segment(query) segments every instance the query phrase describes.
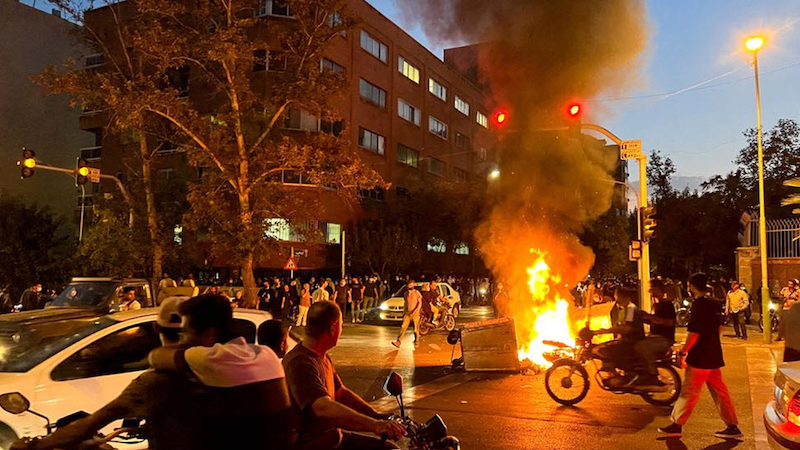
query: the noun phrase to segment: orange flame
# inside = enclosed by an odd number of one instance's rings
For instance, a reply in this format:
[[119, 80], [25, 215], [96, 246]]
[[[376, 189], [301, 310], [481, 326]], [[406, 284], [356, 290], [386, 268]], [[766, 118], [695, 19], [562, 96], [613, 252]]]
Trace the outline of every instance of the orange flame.
[[570, 325], [571, 321], [569, 315], [569, 302], [553, 291], [553, 286], [561, 285], [561, 277], [557, 274], [553, 274], [545, 259], [545, 253], [531, 249], [531, 254], [539, 254], [532, 267], [527, 268], [528, 277], [528, 288], [534, 308], [535, 323], [527, 337], [527, 341], [517, 353], [520, 360], [528, 359], [535, 365], [543, 368], [552, 365], [544, 357], [545, 353], [552, 351], [553, 347], [544, 343], [545, 340], [560, 342], [571, 346], [575, 345], [574, 335]]

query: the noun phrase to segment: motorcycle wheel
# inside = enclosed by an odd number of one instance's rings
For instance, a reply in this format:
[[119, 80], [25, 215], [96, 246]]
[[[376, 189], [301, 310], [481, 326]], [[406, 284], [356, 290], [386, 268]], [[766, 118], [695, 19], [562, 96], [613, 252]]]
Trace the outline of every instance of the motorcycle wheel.
[[[773, 333], [777, 333], [779, 330], [779, 320], [777, 316], [775, 315], [771, 315], [771, 329]], [[763, 324], [762, 322], [762, 326], [763, 328]]]
[[455, 327], [455, 317], [452, 315], [446, 315], [443, 319], [445, 328], [448, 332], [453, 330]]
[[688, 326], [689, 320], [689, 311], [685, 310], [684, 311], [680, 311], [677, 313], [676, 320], [676, 325], [681, 327], [685, 327]]
[[660, 406], [670, 406], [676, 401], [680, 394], [682, 384], [680, 376], [674, 367], [669, 364], [663, 363], [657, 364], [658, 379], [668, 386], [668, 390], [664, 392], [642, 393], [641, 396], [645, 401], [653, 405]]
[[569, 406], [577, 404], [584, 399], [588, 392], [590, 380], [585, 368], [577, 362], [571, 359], [562, 359], [557, 361], [545, 372], [545, 385], [547, 393], [552, 399], [561, 404]]
[[424, 336], [428, 334], [431, 330], [432, 326], [428, 320], [422, 320], [419, 326], [419, 332], [421, 336]]

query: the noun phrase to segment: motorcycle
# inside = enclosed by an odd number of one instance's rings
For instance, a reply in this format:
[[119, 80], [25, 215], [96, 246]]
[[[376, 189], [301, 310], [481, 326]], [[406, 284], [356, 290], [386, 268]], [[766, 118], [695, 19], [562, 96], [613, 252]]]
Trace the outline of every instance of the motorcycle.
[[444, 328], [447, 332], [452, 331], [455, 327], [455, 314], [451, 305], [445, 301], [440, 299], [438, 299], [431, 303], [431, 309], [436, 308], [439, 312], [438, 322], [433, 322], [431, 317], [423, 314], [420, 321], [419, 329], [422, 336], [427, 335], [430, 331]]
[[[770, 321], [771, 333], [777, 333], [779, 329], [779, 325], [780, 321], [778, 315], [778, 308], [782, 308], [782, 306], [771, 301], [769, 305]], [[758, 320], [758, 326], [760, 331], [763, 332], [764, 330], [764, 325], [763, 320]]]
[[[133, 419], [124, 419], [122, 427], [107, 435], [98, 434], [86, 441], [80, 443], [71, 448], [83, 450], [115, 450], [109, 443], [137, 444], [146, 441], [146, 437], [143, 433], [139, 420]], [[45, 429], [48, 436], [57, 429], [65, 426], [75, 421], [90, 416], [86, 411], [79, 411], [59, 419], [55, 424], [51, 423], [49, 418], [30, 409], [30, 401], [19, 392], [0, 394], [0, 407], [7, 412], [17, 415], [27, 412], [33, 415], [40, 417], [46, 421]], [[37, 438], [31, 439], [26, 437], [17, 442], [18, 447], [23, 448], [18, 444], [28, 444], [28, 448], [34, 448]], [[69, 447], [63, 450], [71, 450]]]
[[[412, 420], [406, 414], [402, 396], [403, 390], [403, 381], [401, 376], [393, 371], [387, 378], [384, 384], [384, 392], [396, 398], [400, 409], [400, 416], [390, 416], [388, 420], [394, 420], [404, 427], [409, 441], [408, 450], [460, 450], [460, 441], [454, 436], [447, 435], [447, 428], [441, 417], [437, 413], [423, 424]], [[387, 436], [381, 436], [386, 441]]]
[[632, 394], [641, 396], [648, 403], [659, 406], [669, 406], [677, 400], [681, 390], [681, 379], [675, 367], [680, 367], [680, 354], [671, 349], [655, 362], [659, 379], [665, 386], [661, 387], [636, 385], [639, 375], [634, 368], [635, 362], [633, 355], [617, 362], [603, 356], [603, 349], [617, 342], [613, 341], [597, 344], [592, 342], [593, 335], [587, 327], [578, 332], [575, 348], [556, 342], [545, 342], [557, 348], [549, 357], [553, 360], [553, 365], [546, 371], [545, 378], [546, 391], [554, 401], [564, 405], [575, 405], [584, 399], [588, 392], [590, 384], [589, 375], [585, 367], [591, 363], [595, 367], [594, 379], [601, 388], [616, 394]]
[[676, 302], [676, 325], [682, 327], [687, 327], [691, 317], [691, 303], [690, 299], [683, 299], [678, 305]]

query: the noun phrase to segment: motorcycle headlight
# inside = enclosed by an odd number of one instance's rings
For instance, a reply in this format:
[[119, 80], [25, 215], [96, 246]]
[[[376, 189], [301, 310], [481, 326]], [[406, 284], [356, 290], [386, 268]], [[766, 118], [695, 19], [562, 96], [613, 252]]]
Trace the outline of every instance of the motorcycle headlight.
[[769, 306], [769, 310], [773, 311], [777, 309], [777, 305], [774, 303], [770, 303]]
[[688, 307], [689, 305], [689, 301], [687, 300], [683, 300], [683, 305]]
[[385, 311], [389, 310], [389, 307], [388, 302], [383, 302], [379, 307], [379, 309]]

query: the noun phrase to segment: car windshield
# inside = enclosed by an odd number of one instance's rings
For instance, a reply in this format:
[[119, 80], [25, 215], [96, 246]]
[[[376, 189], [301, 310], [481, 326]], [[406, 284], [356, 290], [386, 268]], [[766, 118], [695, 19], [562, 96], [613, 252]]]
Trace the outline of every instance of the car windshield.
[[98, 306], [102, 306], [108, 303], [109, 297], [113, 295], [116, 289], [118, 283], [111, 281], [88, 281], [84, 282], [74, 282], [69, 284], [52, 302], [49, 306], [75, 307]]
[[[391, 296], [393, 297], [404, 297], [407, 289], [405, 285], [402, 287], [396, 292]], [[427, 282], [423, 282], [425, 283], [415, 283], [415, 289], [421, 292], [424, 286], [430, 284]]]
[[98, 318], [88, 318], [49, 322], [21, 327], [15, 324], [7, 323], [0, 323], [0, 372], [26, 372], [55, 354], [81, 339], [118, 322], [106, 317]]

